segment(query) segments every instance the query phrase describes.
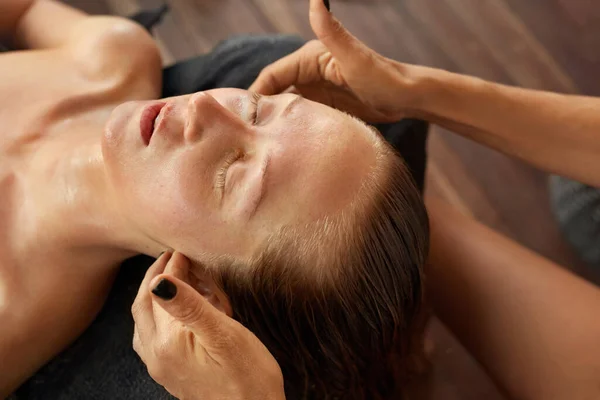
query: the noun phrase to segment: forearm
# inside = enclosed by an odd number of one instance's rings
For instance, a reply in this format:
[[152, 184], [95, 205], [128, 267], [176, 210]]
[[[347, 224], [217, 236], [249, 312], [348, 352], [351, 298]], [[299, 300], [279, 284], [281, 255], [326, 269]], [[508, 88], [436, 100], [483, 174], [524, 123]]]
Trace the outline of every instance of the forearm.
[[557, 94], [505, 86], [466, 76], [429, 68], [409, 66], [409, 70], [413, 74], [414, 90], [419, 93], [417, 107], [412, 112], [414, 116], [424, 118], [480, 143], [521, 159], [543, 170], [567, 176], [592, 185], [600, 186], [600, 98]]
[[600, 348], [596, 345], [600, 334], [600, 322], [597, 317], [597, 311], [600, 307], [600, 292], [598, 288], [489, 229], [459, 214], [443, 203], [429, 199], [428, 204], [431, 220], [431, 251], [427, 274], [429, 294], [437, 314], [467, 348], [513, 398], [539, 400], [572, 398], [583, 399], [599, 398], [600, 390]]

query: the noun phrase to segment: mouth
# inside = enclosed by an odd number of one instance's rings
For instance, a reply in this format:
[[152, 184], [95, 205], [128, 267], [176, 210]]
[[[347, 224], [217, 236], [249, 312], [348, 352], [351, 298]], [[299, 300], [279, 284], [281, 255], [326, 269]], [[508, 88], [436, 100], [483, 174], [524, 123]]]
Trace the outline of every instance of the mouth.
[[146, 146], [148, 146], [155, 131], [157, 119], [162, 109], [166, 103], [157, 103], [146, 106], [142, 112], [140, 120], [140, 133], [143, 140]]

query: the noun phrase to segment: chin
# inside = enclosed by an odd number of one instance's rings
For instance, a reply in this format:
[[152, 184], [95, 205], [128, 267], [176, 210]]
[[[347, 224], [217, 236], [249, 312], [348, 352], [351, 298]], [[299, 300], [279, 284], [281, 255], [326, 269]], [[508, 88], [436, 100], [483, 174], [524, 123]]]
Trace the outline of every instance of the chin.
[[134, 117], [135, 113], [139, 106], [138, 102], [127, 102], [116, 107], [111, 113], [105, 125], [102, 141], [103, 149], [107, 147], [119, 147], [125, 143], [129, 135], [127, 134], [132, 125], [131, 120]]
[[127, 157], [127, 143], [131, 141], [128, 134], [129, 121], [134, 114], [136, 108], [134, 103], [125, 103], [116, 107], [112, 112], [104, 127], [101, 140], [101, 148], [105, 164], [109, 165], [115, 163], [119, 163], [119, 159], [125, 159], [122, 157]]

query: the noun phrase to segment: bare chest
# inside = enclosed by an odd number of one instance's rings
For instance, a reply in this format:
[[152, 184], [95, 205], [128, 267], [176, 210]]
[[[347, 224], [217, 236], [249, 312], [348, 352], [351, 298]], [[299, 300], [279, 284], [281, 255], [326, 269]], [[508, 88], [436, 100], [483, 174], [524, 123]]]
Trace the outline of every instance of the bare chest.
[[[114, 106], [126, 101], [157, 98], [156, 82], [151, 81], [151, 73], [135, 75], [136, 83], [114, 74], [103, 79], [90, 80], [80, 73], [66, 59], [41, 52], [15, 52], [11, 53], [0, 53], [0, 315], [3, 309], [11, 312], [37, 316], [52, 315], [56, 322], [58, 314], [69, 320], [69, 315], [92, 315], [102, 302], [111, 277], [109, 273], [90, 273], [81, 266], [64, 264], [61, 254], [54, 254], [53, 250], [36, 245], [35, 241], [21, 241], [18, 234], [19, 224], [27, 224], [28, 219], [23, 214], [28, 200], [34, 195], [27, 190], [33, 185], [23, 184], [31, 181], [29, 174], [31, 161], [39, 144], [58, 132], [64, 132], [70, 126], [93, 123], [102, 127]], [[39, 232], [40, 238], [53, 232]]]

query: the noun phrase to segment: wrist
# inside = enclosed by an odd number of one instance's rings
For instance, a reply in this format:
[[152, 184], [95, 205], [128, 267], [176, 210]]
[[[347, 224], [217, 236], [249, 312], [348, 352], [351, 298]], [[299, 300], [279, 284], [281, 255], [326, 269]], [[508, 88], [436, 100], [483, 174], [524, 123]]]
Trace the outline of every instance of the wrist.
[[406, 113], [408, 117], [432, 120], [453, 120], [460, 119], [459, 111], [469, 108], [469, 95], [485, 89], [486, 81], [472, 77], [449, 72], [444, 70], [414, 65], [406, 65], [406, 73], [408, 85], [406, 90], [410, 93], [411, 102], [406, 107]]
[[445, 89], [445, 82], [448, 78], [444, 76], [445, 71], [435, 69], [416, 65], [407, 65], [406, 69], [407, 85], [406, 89], [409, 94], [410, 101], [406, 106], [406, 113], [408, 118], [414, 118], [427, 119], [436, 114], [437, 110], [441, 108], [439, 103], [443, 103], [438, 96], [442, 95]]
[[[421, 67], [413, 65], [401, 63], [390, 59], [386, 59], [385, 71], [392, 71], [388, 78], [391, 78], [391, 85], [385, 88], [386, 97], [382, 103], [388, 105], [386, 111], [396, 119], [409, 118], [414, 118], [418, 111], [422, 107], [422, 103], [426, 97], [423, 92], [423, 81]], [[386, 83], [390, 84], [388, 80]]]

